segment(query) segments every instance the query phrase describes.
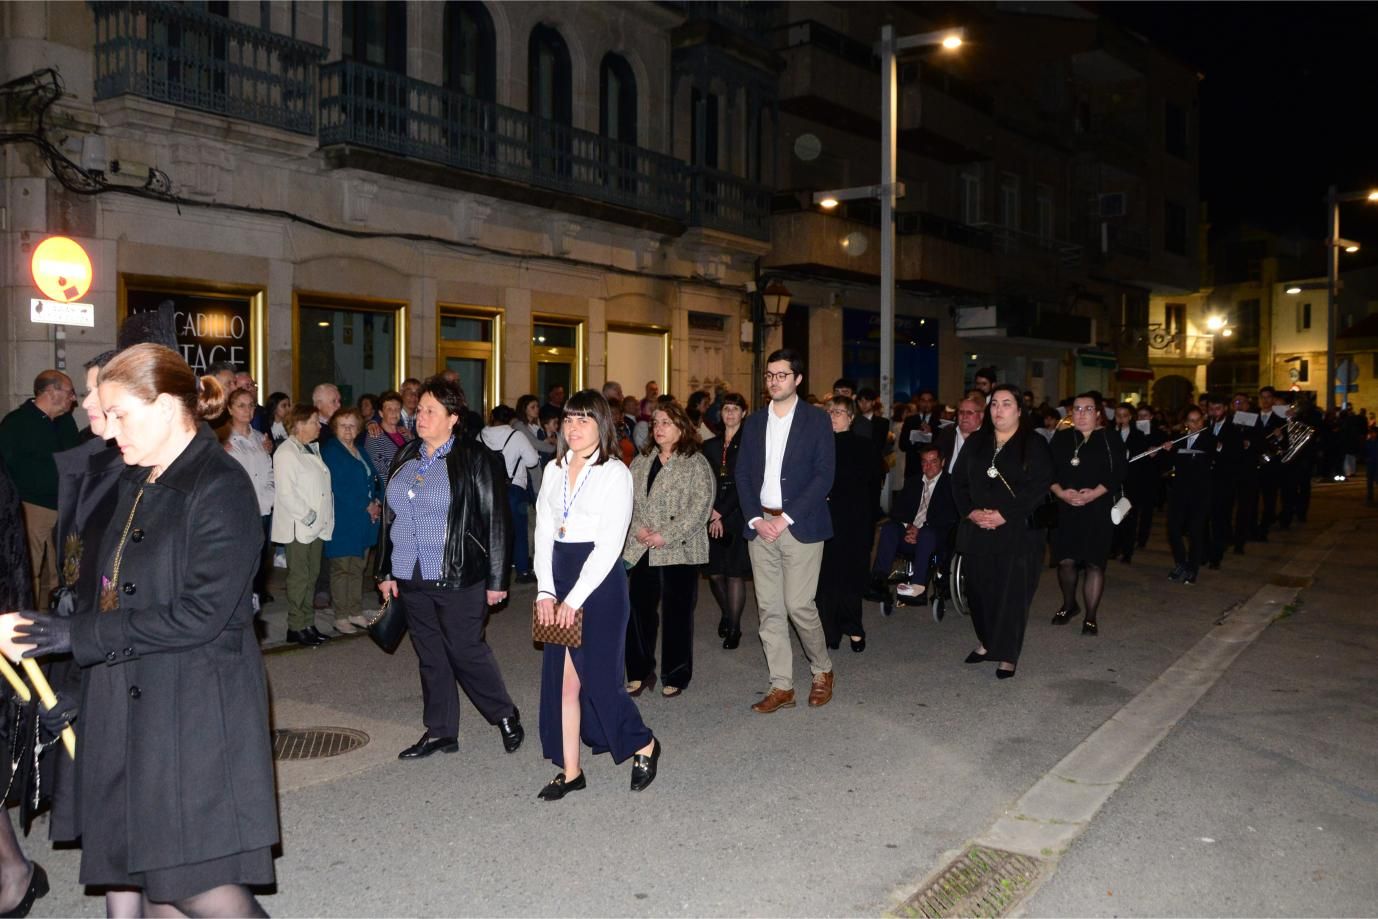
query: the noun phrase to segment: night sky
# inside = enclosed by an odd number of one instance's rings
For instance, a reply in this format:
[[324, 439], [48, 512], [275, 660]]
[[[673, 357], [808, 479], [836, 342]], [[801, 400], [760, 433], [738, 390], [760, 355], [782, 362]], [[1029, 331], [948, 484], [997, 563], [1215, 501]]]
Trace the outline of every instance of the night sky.
[[[1201, 193], [1215, 227], [1248, 220], [1279, 232], [1323, 238], [1326, 230], [1324, 198], [1328, 184], [1336, 184], [1342, 192], [1378, 187], [1378, 104], [1378, 3], [1102, 3], [1095, 10], [1146, 37], [1205, 75], [1201, 87]], [[1378, 262], [1378, 205], [1352, 204], [1341, 207], [1341, 233], [1362, 243], [1367, 262]]]

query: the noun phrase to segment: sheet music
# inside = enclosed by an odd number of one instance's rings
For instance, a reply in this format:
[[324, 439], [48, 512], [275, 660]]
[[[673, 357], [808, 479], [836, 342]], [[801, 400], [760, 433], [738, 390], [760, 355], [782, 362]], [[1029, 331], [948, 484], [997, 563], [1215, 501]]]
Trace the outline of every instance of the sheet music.
[[1258, 413], [1239, 411], [1233, 413], [1233, 422], [1237, 425], [1245, 427], [1256, 427], [1259, 417]]
[[1150, 435], [1152, 430], [1152, 424], [1151, 420], [1135, 420], [1135, 427], [1141, 432], [1146, 435]]
[[931, 433], [917, 430], [911, 430], [909, 437], [910, 443], [931, 443], [933, 438]]
[[1272, 406], [1271, 413], [1284, 420], [1287, 418], [1287, 412], [1290, 406], [1283, 403], [1277, 403]]

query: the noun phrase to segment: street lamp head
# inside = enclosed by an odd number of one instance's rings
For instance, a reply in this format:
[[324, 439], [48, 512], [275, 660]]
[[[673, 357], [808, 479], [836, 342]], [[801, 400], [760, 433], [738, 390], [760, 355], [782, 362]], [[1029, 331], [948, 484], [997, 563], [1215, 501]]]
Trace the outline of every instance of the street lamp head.
[[1302, 288], [1295, 285], [1293, 285], [1286, 288], [1286, 293], [1290, 295], [1294, 295], [1298, 294], [1302, 292]]
[[1360, 247], [1356, 244], [1348, 245], [1343, 248], [1346, 253], [1354, 253], [1358, 251]]
[[963, 40], [961, 36], [956, 34], [950, 34], [943, 39], [941, 44], [944, 49], [950, 50], [954, 50], [958, 48], [963, 44]]
[[1367, 200], [1371, 202], [1378, 202], [1378, 190], [1371, 190], [1367, 196]]
[[1233, 329], [1227, 327], [1223, 329], [1222, 328], [1221, 333], [1223, 337], [1231, 337]]
[[1207, 317], [1207, 329], [1213, 332], [1222, 329], [1225, 325], [1225, 320], [1223, 316], [1216, 314]]
[[838, 206], [839, 202], [837, 198], [832, 196], [827, 196], [817, 202], [820, 207], [826, 210], [830, 210], [835, 208]]

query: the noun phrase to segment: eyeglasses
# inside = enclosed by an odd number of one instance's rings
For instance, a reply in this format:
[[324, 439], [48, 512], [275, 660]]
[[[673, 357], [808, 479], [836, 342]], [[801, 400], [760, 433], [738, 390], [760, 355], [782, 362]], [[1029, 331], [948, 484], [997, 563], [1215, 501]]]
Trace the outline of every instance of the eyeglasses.
[[763, 374], [764, 379], [767, 383], [772, 382], [783, 382], [794, 376], [793, 371], [785, 371], [774, 373], [768, 371]]
[[832, 408], [827, 410], [827, 414], [834, 416], [849, 416], [850, 414], [846, 409], [838, 408]]
[[1095, 413], [1096, 409], [1094, 405], [1090, 406], [1077, 406], [1073, 407], [1073, 412], [1080, 414]]
[[965, 416], [974, 416], [982, 414], [982, 412], [975, 410], [959, 410], [958, 414]]

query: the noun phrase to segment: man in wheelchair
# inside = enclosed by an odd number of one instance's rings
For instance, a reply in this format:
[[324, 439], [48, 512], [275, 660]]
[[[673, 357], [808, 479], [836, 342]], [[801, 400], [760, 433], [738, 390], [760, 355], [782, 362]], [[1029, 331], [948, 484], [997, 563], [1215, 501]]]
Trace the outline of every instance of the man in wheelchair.
[[[942, 455], [936, 446], [929, 445], [919, 453], [923, 475], [910, 478], [896, 499], [890, 518], [881, 529], [867, 599], [882, 603], [882, 612], [888, 616], [895, 605], [921, 605], [925, 603], [931, 563], [944, 566], [951, 551], [953, 534], [958, 521], [956, 505]], [[891, 584], [896, 584], [894, 597], [890, 594]]]

